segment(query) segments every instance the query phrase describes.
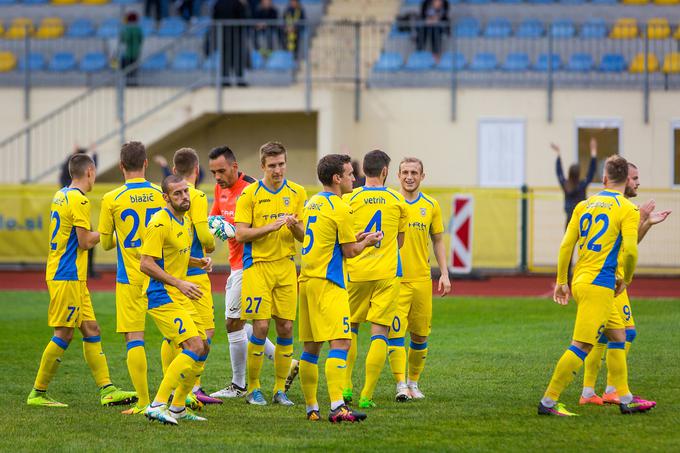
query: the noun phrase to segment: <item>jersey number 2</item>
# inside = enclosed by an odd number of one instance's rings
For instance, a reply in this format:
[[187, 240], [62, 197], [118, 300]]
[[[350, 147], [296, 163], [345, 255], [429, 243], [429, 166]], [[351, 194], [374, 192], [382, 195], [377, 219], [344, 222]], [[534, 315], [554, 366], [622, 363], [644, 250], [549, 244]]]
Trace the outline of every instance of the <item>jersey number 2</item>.
[[[133, 223], [131, 230], [124, 240], [123, 243], [124, 248], [136, 248], [141, 246], [141, 239], [134, 239], [139, 228], [140, 220], [136, 211], [132, 209], [126, 209], [121, 214], [121, 220], [124, 222], [128, 217], [132, 217]], [[147, 208], [145, 216], [145, 226], [148, 225], [150, 219], [153, 214], [160, 210], [160, 208]]]

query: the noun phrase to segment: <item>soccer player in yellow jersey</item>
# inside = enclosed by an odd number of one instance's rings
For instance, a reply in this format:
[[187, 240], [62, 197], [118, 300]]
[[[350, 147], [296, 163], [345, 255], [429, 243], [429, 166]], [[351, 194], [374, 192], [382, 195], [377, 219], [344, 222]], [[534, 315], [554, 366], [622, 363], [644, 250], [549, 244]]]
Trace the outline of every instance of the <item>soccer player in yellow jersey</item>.
[[[639, 209], [623, 196], [628, 176], [628, 162], [620, 156], [612, 156], [606, 160], [603, 181], [606, 189], [578, 204], [569, 223], [560, 248], [557, 282], [554, 293], [555, 303], [566, 305], [571, 294], [567, 283], [567, 268], [574, 246], [578, 246], [578, 258], [572, 282], [572, 289], [577, 305], [577, 315], [571, 344], [559, 360], [547, 389], [538, 406], [538, 415], [576, 416], [557, 401], [562, 392], [571, 381], [602, 332], [610, 339], [608, 362], [616, 378], [615, 384], [620, 393], [620, 409], [622, 413], [644, 412], [652, 408], [651, 404], [634, 401], [628, 386], [624, 326], [614, 304], [615, 293], [619, 294], [631, 283], [637, 259], [637, 244], [639, 216]], [[622, 261], [623, 271], [621, 277], [616, 274], [618, 260]]]
[[[168, 424], [177, 424], [177, 420], [205, 421], [204, 417], [198, 417], [185, 407], [185, 398], [191, 392], [194, 382], [201, 372], [209, 350], [204, 331], [199, 330], [185, 307], [189, 305], [184, 299], [198, 300], [203, 294], [198, 284], [186, 280], [188, 265], [210, 269], [211, 263], [208, 258], [195, 258], [190, 256], [193, 236], [193, 227], [187, 213], [190, 208], [190, 197], [189, 186], [181, 176], [169, 175], [162, 183], [163, 197], [168, 205], [151, 217], [143, 240], [140, 261], [140, 269], [146, 275], [143, 290], [147, 302], [148, 312], [154, 320], [162, 335], [183, 350], [169, 364], [154, 400], [145, 411], [146, 418]], [[168, 408], [169, 395], [174, 391], [172, 405]]]
[[46, 394], [48, 386], [55, 375], [64, 353], [72, 339], [74, 328], [78, 327], [82, 333], [84, 357], [100, 390], [102, 405], [127, 404], [136, 401], [136, 393], [122, 391], [113, 386], [109, 376], [109, 369], [101, 345], [100, 329], [96, 320], [87, 284], [87, 251], [99, 243], [100, 233], [91, 231], [90, 216], [90, 202], [84, 194], [92, 190], [96, 176], [96, 169], [93, 160], [85, 154], [76, 154], [69, 160], [69, 171], [72, 178], [71, 186], [60, 189], [54, 196], [51, 205], [49, 251], [46, 266], [46, 280], [50, 297], [48, 312], [48, 325], [54, 328], [54, 335], [44, 351], [33, 388], [28, 397], [27, 404], [33, 406], [64, 407], [68, 405], [53, 400]]
[[[605, 403], [614, 404], [621, 404], [615, 387], [612, 385], [613, 377], [608, 371], [607, 382], [607, 387], [602, 398], [596, 394], [594, 388], [597, 378], [608, 343], [607, 336], [602, 334], [585, 360], [582, 394], [579, 401], [581, 405], [588, 404], [601, 405]], [[631, 306], [626, 289], [615, 298], [616, 308], [623, 321], [625, 328], [625, 350], [627, 354], [637, 334]], [[638, 233], [638, 244], [642, 240], [652, 226], [664, 221], [671, 214], [670, 210], [654, 212], [655, 204], [654, 199], [640, 206], [640, 221]], [[633, 163], [628, 162], [629, 170], [627, 183], [624, 194], [628, 199], [636, 197], [639, 186], [639, 170]], [[621, 262], [619, 264], [618, 274], [622, 273]], [[635, 395], [634, 399], [641, 399]]]
[[[408, 226], [405, 233], [404, 246], [400, 249], [403, 273], [401, 281], [397, 312], [392, 323], [388, 338], [388, 356], [393, 375], [396, 381], [396, 400], [402, 402], [413, 398], [420, 399], [425, 397], [418, 387], [419, 376], [423, 371], [428, 350], [427, 341], [431, 330], [432, 308], [432, 282], [428, 248], [431, 239], [441, 275], [438, 282], [438, 292], [443, 295], [448, 294], [451, 288], [446, 261], [446, 252], [443, 237], [444, 228], [439, 202], [419, 190], [421, 182], [425, 177], [422, 160], [412, 157], [406, 157], [400, 162], [398, 175], [401, 187], [401, 193], [405, 199], [408, 212]], [[408, 382], [405, 378], [406, 364], [406, 354], [404, 340], [407, 330], [411, 338], [408, 356]]]
[[125, 184], [105, 194], [102, 200], [98, 230], [100, 234], [102, 247], [107, 251], [117, 246], [116, 305], [117, 332], [124, 334], [127, 346], [127, 365], [131, 380], [139, 398], [137, 404], [122, 412], [129, 415], [142, 414], [150, 402], [147, 377], [147, 361], [144, 344], [144, 336], [147, 305], [142, 290], [145, 275], [140, 270], [140, 251], [146, 227], [152, 215], [159, 211], [166, 205], [160, 187], [145, 180], [145, 171], [148, 164], [145, 147], [141, 142], [131, 141], [121, 146], [119, 167], [125, 179]]
[[286, 166], [286, 151], [282, 144], [269, 141], [260, 147], [261, 167], [264, 173], [263, 179], [245, 187], [237, 202], [235, 215], [236, 241], [244, 243], [242, 295], [242, 317], [253, 321], [253, 332], [248, 345], [247, 369], [248, 375], [246, 402], [250, 404], [263, 405], [267, 404], [261, 391], [260, 377], [264, 353], [264, 345], [268, 332], [270, 319], [274, 319], [277, 333], [274, 361], [275, 379], [273, 403], [289, 406], [293, 404], [285, 394], [285, 382], [290, 368], [293, 350], [292, 325], [296, 315], [297, 289], [297, 276], [293, 257], [296, 252], [294, 241], [303, 241], [302, 217], [306, 194], [303, 187], [285, 178]]
[[402, 194], [384, 186], [388, 173], [390, 158], [386, 153], [380, 150], [373, 150], [366, 154], [363, 161], [363, 170], [366, 176], [365, 186], [358, 188], [342, 197], [350, 206], [353, 212], [353, 227], [355, 231], [363, 232], [379, 231], [383, 233], [383, 239], [357, 256], [347, 260], [348, 288], [351, 312], [351, 322], [352, 342], [347, 362], [347, 371], [343, 393], [346, 402], [352, 400], [352, 369], [356, 359], [358, 327], [360, 322], [371, 322], [371, 343], [366, 359], [366, 376], [359, 403], [360, 408], [376, 407], [373, 401], [373, 393], [387, 356], [388, 333], [396, 312], [399, 295], [399, 284], [402, 273], [399, 249], [403, 244], [407, 223], [407, 209]]
[[350, 156], [333, 154], [323, 157], [318, 163], [317, 174], [325, 190], [311, 197], [304, 210], [305, 238], [303, 242], [300, 278], [300, 304], [299, 339], [304, 342], [304, 351], [301, 357], [299, 371], [301, 384], [306, 403], [307, 419], [320, 420], [317, 398], [318, 370], [317, 362], [323, 343], [328, 341], [331, 348], [325, 363], [325, 371], [330, 401], [329, 421], [333, 423], [361, 421], [366, 418], [365, 414], [349, 408], [342, 399], [347, 356], [351, 341], [349, 299], [345, 284], [344, 257], [350, 258], [356, 256], [366, 248], [374, 245], [382, 239], [382, 232], [354, 234], [351, 209], [339, 196], [351, 192], [354, 179]]

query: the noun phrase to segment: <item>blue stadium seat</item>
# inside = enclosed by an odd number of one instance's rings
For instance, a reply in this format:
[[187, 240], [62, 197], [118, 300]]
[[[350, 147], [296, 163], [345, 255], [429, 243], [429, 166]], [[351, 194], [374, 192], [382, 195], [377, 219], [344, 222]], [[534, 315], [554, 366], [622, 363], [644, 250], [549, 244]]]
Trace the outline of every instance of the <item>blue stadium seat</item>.
[[148, 17], [144, 17], [139, 21], [139, 25], [142, 30], [143, 35], [145, 38], [150, 36], [154, 34], [155, 28], [156, 25], [154, 20]]
[[626, 71], [627, 67], [625, 59], [623, 55], [619, 54], [613, 54], [603, 54], [600, 65], [599, 70], [603, 72], [622, 72]]
[[523, 0], [497, 0], [498, 3], [505, 4], [518, 4], [523, 2]]
[[554, 0], [528, 0], [528, 3], [533, 4], [549, 4], [554, 2]]
[[439, 62], [436, 67], [437, 70], [445, 71], [450, 72], [455, 68], [455, 70], [459, 71], [464, 69], [466, 64], [465, 58], [463, 54], [459, 52], [454, 53], [450, 51], [446, 51], [442, 56]]
[[411, 71], [425, 71], [430, 70], [435, 67], [436, 62], [432, 53], [428, 51], [417, 51], [410, 54], [403, 69]]
[[490, 38], [505, 38], [509, 37], [512, 33], [512, 28], [511, 24], [509, 20], [504, 18], [495, 18], [488, 22], [483, 36]]
[[509, 53], [505, 61], [501, 68], [506, 71], [528, 71], [530, 64], [529, 56], [525, 53]]
[[574, 25], [572, 21], [568, 19], [561, 19], [563, 20], [558, 20], [552, 23], [550, 29], [551, 36], [554, 38], [571, 38], [575, 35], [575, 30]]
[[17, 0], [0, 0], [0, 6], [7, 5], [12, 5], [17, 3], [19, 1]]
[[46, 65], [44, 56], [40, 53], [34, 52], [30, 52], [28, 55], [28, 59], [22, 58], [19, 61], [18, 66], [19, 70], [23, 70], [28, 69], [31, 71], [40, 71], [45, 69]]
[[380, 56], [378, 60], [375, 64], [373, 70], [377, 72], [392, 72], [400, 70], [404, 64], [402, 55], [398, 52], [383, 52]]
[[455, 36], [459, 38], [475, 38], [479, 36], [480, 32], [480, 26], [478, 20], [474, 18], [470, 17], [462, 18], [455, 24]]
[[113, 39], [119, 37], [120, 29], [120, 24], [119, 20], [114, 18], [110, 18], [102, 22], [97, 30], [96, 36], [100, 38], [107, 39]]
[[476, 4], [478, 5], [491, 3], [491, 0], [465, 0], [465, 3], [472, 4]]
[[88, 19], [84, 18], [80, 18], [73, 21], [68, 27], [65, 36], [71, 38], [81, 38], [90, 37], [95, 34], [95, 28], [93, 23]]
[[605, 21], [603, 19], [591, 18], [583, 24], [581, 30], [581, 34], [580, 34], [582, 38], [597, 39], [603, 39], [607, 37], [607, 29]]
[[202, 70], [212, 71], [216, 70], [217, 58], [217, 53], [215, 52], [204, 59], [202, 66]]
[[158, 36], [161, 37], [173, 38], [181, 36], [185, 32], [186, 28], [185, 21], [177, 17], [170, 17], [162, 20], [159, 27], [158, 32]]
[[619, 3], [619, 0], [591, 0], [592, 3], [596, 4], [600, 4], [615, 5]]
[[254, 70], [260, 70], [264, 68], [265, 59], [264, 58], [259, 52], [255, 50], [251, 50], [250, 53], [250, 58], [251, 68]]
[[49, 3], [49, 0], [23, 0], [23, 4], [28, 5], [40, 5]]
[[544, 72], [548, 72], [548, 66], [549, 60], [551, 63], [551, 67], [554, 72], [560, 69], [562, 65], [561, 59], [559, 54], [553, 53], [551, 56], [550, 61], [547, 53], [543, 53], [539, 55], [535, 65], [534, 64], [534, 69], [538, 71]]
[[[390, 29], [389, 38], [409, 38], [411, 34], [407, 31], [403, 31], [399, 30], [398, 24], [394, 23]], [[403, 25], [408, 26], [408, 22], [404, 22]]]
[[199, 66], [199, 56], [197, 52], [193, 51], [181, 51], [176, 54], [171, 67], [173, 70], [182, 71], [189, 71], [198, 70]]
[[543, 22], [537, 19], [526, 19], [520, 23], [518, 30], [517, 29], [516, 37], [523, 38], [537, 38], [542, 37], [544, 33], [544, 29]]
[[198, 18], [190, 28], [190, 34], [193, 36], [204, 36], [209, 29], [212, 19], [209, 17], [203, 16]]
[[56, 52], [52, 57], [48, 65], [48, 70], [52, 72], [60, 72], [71, 71], [76, 69], [76, 60], [74, 54], [70, 52]]
[[559, 3], [569, 5], [580, 5], [585, 3], [587, 1], [585, 0], [559, 0]]
[[147, 71], [158, 71], [165, 70], [168, 65], [168, 60], [166, 54], [163, 52], [159, 52], [150, 56], [142, 61], [141, 65], [141, 69]]
[[79, 66], [80, 70], [87, 73], [98, 72], [103, 70], [107, 68], [108, 64], [107, 59], [103, 52], [91, 52], [84, 55], [80, 62]]
[[496, 69], [498, 65], [497, 60], [495, 54], [486, 52], [482, 52], [474, 55], [473, 59], [470, 65], [470, 69], [474, 71], [491, 71]]
[[270, 56], [267, 60], [265, 64], [264, 69], [270, 71], [292, 71], [296, 66], [294, 58], [292, 52], [281, 50], [275, 50]]
[[593, 66], [593, 59], [591, 54], [585, 53], [575, 53], [570, 56], [567, 64], [566, 69], [572, 72], [586, 72], [592, 70]]

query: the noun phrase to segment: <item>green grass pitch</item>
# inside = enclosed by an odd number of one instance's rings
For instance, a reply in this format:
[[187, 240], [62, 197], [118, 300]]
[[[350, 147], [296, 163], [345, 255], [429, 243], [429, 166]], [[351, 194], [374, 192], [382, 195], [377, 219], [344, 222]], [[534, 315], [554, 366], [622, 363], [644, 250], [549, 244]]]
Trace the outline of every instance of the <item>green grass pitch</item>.
[[[418, 451], [435, 450], [485, 451], [494, 450], [527, 451], [547, 450], [584, 451], [643, 450], [676, 451], [680, 442], [678, 427], [680, 420], [680, 300], [633, 300], [633, 305], [639, 333], [630, 355], [630, 381], [633, 392], [658, 401], [659, 406], [647, 415], [621, 416], [616, 407], [578, 407], [580, 374], [561, 400], [581, 416], [568, 419], [536, 416], [536, 407], [556, 362], [568, 343], [573, 323], [575, 306], [560, 307], [546, 299], [460, 298], [435, 299], [433, 330], [428, 361], [420, 386], [428, 397], [420, 402], [394, 403], [394, 384], [387, 364], [374, 397], [379, 407], [369, 410], [369, 420], [360, 424], [337, 426], [326, 421], [313, 423], [304, 419], [304, 402], [297, 380], [289, 394], [296, 407], [250, 407], [241, 399], [205, 409], [209, 421], [170, 427], [148, 422], [145, 418], [119, 415], [120, 408], [100, 408], [97, 391], [83, 358], [78, 334], [66, 354], [49, 392], [57, 399], [71, 405], [66, 409], [34, 408], [25, 405], [43, 349], [52, 334], [46, 323], [47, 294], [43, 292], [0, 292], [4, 326], [0, 361], [2, 368], [0, 451], [78, 451], [125, 450], [131, 451], [212, 450], [260, 451], [312, 449], [367, 451]], [[115, 333], [114, 296], [106, 292], [92, 294], [113, 381], [120, 386], [131, 390], [125, 363], [124, 339]], [[224, 303], [222, 294], [215, 294], [217, 332], [202, 383], [207, 392], [223, 387], [229, 374], [226, 333], [221, 325]], [[160, 336], [149, 318], [146, 343], [152, 396], [160, 380]], [[368, 335], [365, 325], [361, 330], [359, 359], [355, 375], [355, 386], [360, 388]], [[329, 407], [321, 365], [319, 397], [324, 415]], [[263, 371], [263, 385], [266, 390], [273, 384], [273, 365], [266, 361]], [[301, 353], [300, 344], [296, 344], [296, 357]]]

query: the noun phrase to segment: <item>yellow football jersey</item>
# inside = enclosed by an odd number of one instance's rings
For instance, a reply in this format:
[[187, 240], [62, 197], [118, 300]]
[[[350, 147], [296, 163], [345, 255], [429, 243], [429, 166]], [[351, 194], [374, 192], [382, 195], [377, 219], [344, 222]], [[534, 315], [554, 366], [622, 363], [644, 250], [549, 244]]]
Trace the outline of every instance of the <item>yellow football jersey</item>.
[[[169, 274], [178, 279], [186, 279], [191, 249], [193, 230], [190, 219], [186, 215], [179, 219], [174, 216], [167, 208], [163, 209], [152, 216], [145, 233], [141, 250], [141, 254], [150, 256], [155, 258], [158, 265]], [[178, 301], [185, 297], [177, 288], [146, 276], [143, 290], [148, 302], [148, 308], [151, 309], [174, 301]]]
[[102, 234], [110, 235], [115, 233], [117, 240], [117, 272], [116, 281], [120, 283], [140, 285], [144, 282], [144, 276], [140, 270], [140, 252], [143, 238], [148, 224], [152, 216], [166, 206], [161, 189], [157, 186], [141, 178], [133, 178], [125, 182], [125, 184], [104, 195], [101, 206], [98, 231]]
[[301, 268], [299, 281], [304, 281], [310, 278], [317, 278], [326, 279], [345, 289], [344, 265], [341, 244], [356, 242], [356, 236], [353, 228], [351, 208], [338, 196], [331, 192], [320, 192], [308, 200], [304, 212], [305, 237], [301, 253]]
[[405, 232], [407, 224], [407, 213], [406, 204], [401, 194], [389, 188], [383, 187], [359, 187], [349, 194], [345, 194], [343, 198], [350, 206], [353, 213], [353, 230], [358, 231], [382, 231], [384, 235], [383, 239], [373, 247], [368, 247], [358, 256], [347, 260], [347, 271], [349, 281], [355, 282], [380, 280], [402, 275], [401, 262], [397, 240], [398, 233]]
[[75, 280], [86, 281], [88, 256], [84, 249], [79, 248], [76, 227], [80, 227], [90, 231], [90, 203], [87, 197], [78, 189], [65, 187], [55, 193], [51, 204], [50, 221], [50, 235], [49, 250], [46, 267], [46, 280]]
[[[302, 219], [304, 206], [307, 197], [303, 187], [293, 182], [285, 180], [280, 188], [275, 192], [266, 187], [263, 181], [259, 180], [243, 189], [242, 193], [237, 202], [234, 222], [248, 224], [255, 228], [270, 224], [278, 218], [288, 215], [296, 215], [298, 219]], [[262, 261], [267, 262], [275, 261], [285, 257], [294, 256], [295, 252], [294, 238], [291, 231], [284, 225], [282, 228], [252, 242], [244, 243], [243, 260], [244, 269], [249, 268], [253, 263]]]
[[411, 202], [405, 199], [408, 216], [408, 223], [406, 231], [404, 244], [400, 251], [403, 269], [403, 275], [402, 282], [410, 282], [431, 280], [431, 270], [429, 260], [429, 253], [430, 235], [442, 233], [444, 229], [440, 206], [436, 200], [421, 192], [415, 200]]
[[[208, 228], [208, 201], [205, 193], [197, 189], [190, 183], [189, 188], [191, 203], [190, 209], [187, 213], [194, 228], [192, 239], [191, 257], [200, 258], [205, 257], [205, 251], [201, 239], [205, 242], [205, 245], [211, 248], [215, 247], [214, 237], [210, 232]], [[208, 273], [205, 270], [194, 267], [189, 267], [187, 275], [199, 275]]]
[[[586, 283], [613, 289], [615, 286], [616, 274], [623, 237], [635, 238], [634, 244], [628, 252], [637, 257], [637, 234], [640, 215], [639, 209], [619, 192], [611, 190], [605, 190], [576, 205], [565, 235], [572, 238], [577, 238], [578, 260], [574, 270], [573, 283]], [[631, 280], [634, 269], [634, 261], [633, 268], [624, 270], [627, 279]], [[566, 275], [560, 276], [560, 281], [566, 281]], [[562, 273], [566, 274], [566, 268]]]

